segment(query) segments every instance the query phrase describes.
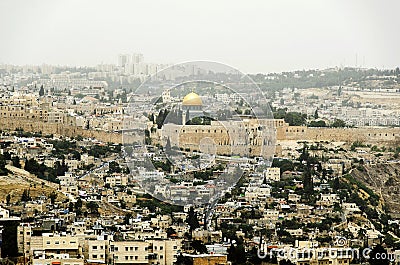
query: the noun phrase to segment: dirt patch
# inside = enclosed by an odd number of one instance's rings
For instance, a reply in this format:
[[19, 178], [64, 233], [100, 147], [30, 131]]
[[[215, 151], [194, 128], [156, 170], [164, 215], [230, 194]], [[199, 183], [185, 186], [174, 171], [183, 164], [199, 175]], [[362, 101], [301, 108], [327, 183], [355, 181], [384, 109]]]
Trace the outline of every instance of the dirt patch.
[[354, 170], [351, 175], [358, 180], [363, 182], [366, 186], [370, 188], [378, 195], [382, 197], [386, 205], [391, 213], [399, 214], [400, 212], [400, 163], [387, 163], [383, 164], [367, 165], [363, 167], [366, 169], [362, 171], [358, 170]]
[[22, 194], [24, 190], [29, 190], [31, 198], [35, 198], [44, 195], [48, 196], [51, 192], [56, 191], [55, 189], [45, 186], [28, 181], [26, 179], [13, 175], [7, 176], [0, 176], [0, 201], [5, 202], [8, 194], [10, 194], [12, 203], [20, 201]]

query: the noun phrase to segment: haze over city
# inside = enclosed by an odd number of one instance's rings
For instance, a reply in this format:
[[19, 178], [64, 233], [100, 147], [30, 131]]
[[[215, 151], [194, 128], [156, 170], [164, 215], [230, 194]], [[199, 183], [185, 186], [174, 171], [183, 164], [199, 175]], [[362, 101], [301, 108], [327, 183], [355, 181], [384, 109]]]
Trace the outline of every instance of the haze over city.
[[227, 64], [249, 73], [288, 71], [302, 69], [320, 69], [337, 66], [352, 66], [378, 68], [396, 68], [400, 52], [395, 46], [399, 41], [397, 13], [400, 7], [400, 3], [396, 1], [256, 1], [249, 2], [215, 1], [87, 1], [7, 1], [0, 2], [0, 63], [15, 64], [48, 64], [78, 66], [92, 66], [102, 63], [116, 63], [116, 54], [139, 52], [146, 55], [147, 61], [157, 63], [176, 63], [194, 60], [210, 60]]
[[154, 1], [0, 0], [0, 265], [348, 265], [400, 265], [400, 95], [399, 2], [366, 0], [246, 1]]

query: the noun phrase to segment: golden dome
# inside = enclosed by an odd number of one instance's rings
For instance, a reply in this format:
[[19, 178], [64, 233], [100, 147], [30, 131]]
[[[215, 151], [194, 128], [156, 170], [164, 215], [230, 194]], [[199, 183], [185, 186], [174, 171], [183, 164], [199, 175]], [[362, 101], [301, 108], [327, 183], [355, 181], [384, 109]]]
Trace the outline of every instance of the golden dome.
[[193, 92], [192, 92], [188, 94], [183, 98], [182, 105], [187, 106], [202, 106], [202, 101], [199, 95]]

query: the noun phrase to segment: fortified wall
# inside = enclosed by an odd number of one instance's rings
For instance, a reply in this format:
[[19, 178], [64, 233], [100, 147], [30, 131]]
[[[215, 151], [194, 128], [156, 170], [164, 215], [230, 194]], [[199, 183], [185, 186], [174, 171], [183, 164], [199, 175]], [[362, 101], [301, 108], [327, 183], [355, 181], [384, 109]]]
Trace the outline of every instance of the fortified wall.
[[10, 119], [8, 118], [0, 119], [0, 129], [5, 130], [3, 129], [15, 130], [21, 127], [24, 131], [31, 132], [40, 132], [44, 135], [55, 134], [64, 135], [70, 137], [75, 137], [79, 135], [83, 137], [94, 138], [104, 142], [122, 143], [122, 133], [117, 133], [109, 132], [93, 130], [87, 130], [80, 127], [74, 126], [65, 125], [60, 123], [49, 123], [32, 119], [28, 119], [14, 118]]
[[392, 128], [388, 127], [371, 127], [349, 128], [333, 128], [297, 126], [286, 126], [277, 128], [277, 140], [294, 140], [301, 141], [299, 140], [315, 141], [339, 141], [353, 143], [351, 142], [359, 141], [365, 143], [378, 144], [376, 143], [385, 144], [389, 144], [400, 143], [400, 128], [396, 127]]
[[[300, 126], [289, 126], [286, 124], [276, 126], [277, 136], [277, 140], [314, 141], [341, 141], [351, 143], [357, 141], [374, 144], [400, 144], [400, 127], [388, 128], [390, 127], [372, 127], [350, 128], [323, 128]], [[64, 135], [70, 137], [74, 137], [78, 136], [94, 138], [104, 142], [123, 143], [122, 137], [121, 133], [101, 131], [102, 130], [88, 130], [81, 127], [57, 123], [50, 123], [34, 119], [18, 118], [15, 117], [11, 118], [4, 118], [0, 119], [0, 129], [3, 130], [5, 129], [14, 130], [21, 128], [25, 131], [32, 132], [42, 132], [42, 134], [55, 134]], [[188, 134], [192, 130], [179, 132], [179, 142], [183, 144], [190, 144], [190, 138], [199, 138]], [[218, 138], [221, 138], [221, 143], [228, 144], [224, 133], [218, 132]], [[138, 138], [127, 139], [128, 136], [124, 135], [124, 141], [134, 141]], [[215, 129], [221, 129], [211, 127], [212, 132], [216, 132]]]

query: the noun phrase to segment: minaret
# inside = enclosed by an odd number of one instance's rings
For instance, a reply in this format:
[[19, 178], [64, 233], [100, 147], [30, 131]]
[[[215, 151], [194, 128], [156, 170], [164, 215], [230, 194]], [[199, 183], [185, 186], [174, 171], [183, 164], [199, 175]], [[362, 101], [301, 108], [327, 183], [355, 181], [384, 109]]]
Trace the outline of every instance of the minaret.
[[182, 111], [182, 125], [186, 125], [186, 111]]

